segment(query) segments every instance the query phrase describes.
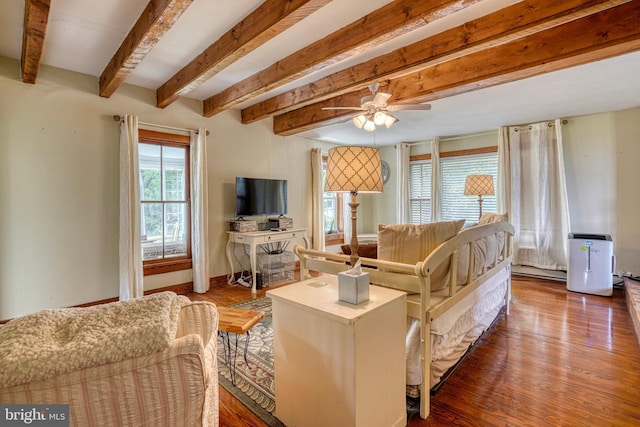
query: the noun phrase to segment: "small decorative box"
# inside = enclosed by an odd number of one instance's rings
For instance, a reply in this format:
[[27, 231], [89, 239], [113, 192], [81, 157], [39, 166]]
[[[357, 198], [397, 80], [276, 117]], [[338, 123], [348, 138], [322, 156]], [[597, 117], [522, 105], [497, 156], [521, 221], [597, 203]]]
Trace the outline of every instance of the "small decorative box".
[[233, 231], [240, 232], [251, 232], [259, 230], [257, 224], [255, 220], [243, 220], [239, 221], [229, 221]]
[[338, 292], [339, 300], [345, 302], [353, 304], [359, 304], [369, 300], [369, 273], [360, 273], [359, 275], [355, 275], [344, 272], [340, 272], [338, 275]]
[[273, 222], [275, 223], [274, 227], [288, 229], [293, 228], [293, 218], [289, 218], [282, 216], [281, 217], [275, 218], [269, 218], [268, 220], [269, 222]]

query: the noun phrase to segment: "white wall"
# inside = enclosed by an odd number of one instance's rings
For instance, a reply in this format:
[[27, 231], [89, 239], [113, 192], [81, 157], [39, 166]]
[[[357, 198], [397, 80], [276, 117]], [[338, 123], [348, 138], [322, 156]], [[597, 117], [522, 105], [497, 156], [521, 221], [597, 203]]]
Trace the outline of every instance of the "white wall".
[[628, 110], [571, 118], [563, 128], [565, 167], [572, 231], [603, 234], [610, 234], [613, 240], [618, 272], [630, 272], [640, 275], [640, 223], [637, 216], [640, 211], [640, 178], [638, 164], [640, 157], [640, 107]]
[[[98, 97], [98, 81], [94, 77], [42, 66], [35, 86], [19, 81], [19, 62], [0, 57], [0, 231], [0, 320], [47, 308], [68, 306], [115, 297], [118, 293], [118, 166], [119, 124], [113, 120], [113, 115], [136, 114], [141, 121], [184, 128], [206, 127], [210, 132], [208, 139], [210, 233], [209, 237], [211, 277], [222, 276], [229, 272], [225, 257], [226, 221], [233, 219], [235, 203], [235, 176], [246, 176], [289, 179], [289, 214], [296, 227], [311, 227], [310, 168], [310, 148], [322, 145], [299, 137], [279, 137], [272, 134], [270, 120], [241, 126], [238, 112], [226, 112], [207, 119], [201, 115], [201, 102], [183, 98], [164, 110], [156, 108], [154, 91], [123, 84], [110, 99]], [[145, 277], [145, 289], [152, 289], [191, 281], [191, 270]]]

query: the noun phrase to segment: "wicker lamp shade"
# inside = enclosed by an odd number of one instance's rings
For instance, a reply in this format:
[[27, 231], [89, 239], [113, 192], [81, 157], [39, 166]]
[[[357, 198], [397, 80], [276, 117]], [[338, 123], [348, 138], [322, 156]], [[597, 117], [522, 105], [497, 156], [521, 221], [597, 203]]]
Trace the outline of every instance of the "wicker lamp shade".
[[325, 187], [325, 191], [334, 192], [370, 193], [383, 191], [380, 150], [375, 147], [349, 146], [343, 146], [330, 149], [328, 153], [327, 172]]
[[494, 184], [492, 175], [468, 175], [465, 182], [464, 195], [474, 195], [478, 196], [485, 195], [494, 195]]
[[359, 258], [358, 252], [357, 225], [357, 209], [359, 205], [357, 198], [357, 193], [368, 193], [383, 192], [382, 172], [380, 152], [378, 148], [374, 147], [350, 146], [343, 146], [330, 149], [328, 153], [327, 172], [325, 184], [325, 192], [350, 192], [351, 198], [349, 205], [351, 209], [351, 218], [352, 230], [350, 247], [351, 251], [350, 260], [351, 266], [355, 265]]
[[474, 195], [478, 197], [479, 209], [479, 218], [482, 217], [482, 209], [483, 195], [495, 195], [494, 190], [493, 175], [468, 175], [465, 182], [464, 195]]

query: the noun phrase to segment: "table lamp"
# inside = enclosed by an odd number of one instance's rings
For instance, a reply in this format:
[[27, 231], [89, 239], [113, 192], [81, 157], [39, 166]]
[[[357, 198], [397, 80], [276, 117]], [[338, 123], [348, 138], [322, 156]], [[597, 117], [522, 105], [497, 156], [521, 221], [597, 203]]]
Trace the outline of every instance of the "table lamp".
[[482, 215], [482, 207], [483, 195], [494, 195], [494, 190], [493, 175], [468, 175], [466, 179], [464, 191], [464, 195], [474, 195], [478, 196], [479, 210], [479, 219]]
[[349, 192], [351, 196], [350, 206], [351, 210], [352, 232], [350, 245], [351, 249], [350, 263], [354, 266], [358, 259], [357, 220], [357, 209], [359, 205], [357, 198], [357, 193], [374, 193], [383, 191], [380, 150], [375, 147], [351, 146], [342, 146], [333, 148], [328, 151], [327, 172], [324, 192]]

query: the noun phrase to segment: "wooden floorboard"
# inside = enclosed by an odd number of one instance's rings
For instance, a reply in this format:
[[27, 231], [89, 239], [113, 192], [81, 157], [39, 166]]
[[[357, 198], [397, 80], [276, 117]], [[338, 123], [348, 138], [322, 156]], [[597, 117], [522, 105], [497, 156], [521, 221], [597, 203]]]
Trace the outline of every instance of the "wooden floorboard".
[[[568, 292], [564, 283], [519, 277], [514, 277], [511, 310], [509, 315], [501, 315], [495, 326], [486, 333], [461, 365], [432, 398], [431, 414], [426, 421], [414, 416], [408, 426], [640, 426], [640, 350], [625, 303], [623, 291], [617, 288], [611, 298]], [[220, 388], [220, 426], [266, 426], [238, 401]], [[192, 299], [212, 301], [220, 305], [229, 305], [252, 298], [249, 289], [237, 286], [213, 286], [207, 294], [189, 294]], [[256, 297], [265, 295], [262, 289]]]
[[[266, 424], [238, 400], [225, 390], [221, 385], [219, 388], [219, 413], [220, 427], [268, 427]], [[220, 306], [227, 306], [253, 299], [264, 297], [266, 293], [266, 288], [257, 291], [256, 295], [252, 296], [249, 288], [244, 287], [240, 285], [230, 285], [225, 284], [212, 286], [206, 294], [190, 293], [186, 294], [191, 300], [208, 301]], [[272, 289], [282, 286], [286, 286], [289, 282], [267, 288]]]

